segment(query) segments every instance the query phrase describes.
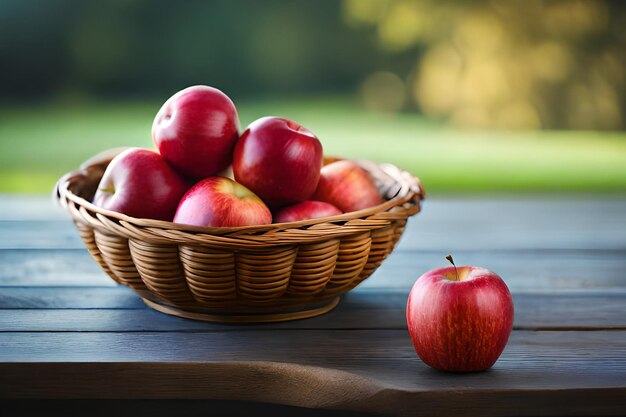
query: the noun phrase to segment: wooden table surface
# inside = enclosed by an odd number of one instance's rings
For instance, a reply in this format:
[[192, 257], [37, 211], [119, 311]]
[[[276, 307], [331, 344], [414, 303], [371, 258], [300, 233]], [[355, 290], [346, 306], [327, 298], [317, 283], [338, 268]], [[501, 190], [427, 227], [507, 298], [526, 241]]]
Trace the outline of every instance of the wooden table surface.
[[[359, 415], [363, 413], [406, 416], [605, 415], [626, 415], [626, 198], [606, 196], [540, 196], [428, 198], [421, 213], [411, 220], [398, 248], [364, 284], [343, 298], [336, 310], [318, 318], [268, 325], [216, 325], [167, 316], [149, 309], [127, 288], [115, 285], [91, 259], [64, 213], [42, 196], [0, 196], [0, 407], [32, 408], [34, 399], [44, 400], [50, 411], [78, 410], [93, 404], [97, 416], [152, 410], [153, 415], [192, 415], [197, 412], [230, 415], [269, 413], [276, 415]], [[461, 375], [440, 373], [429, 368], [417, 358], [408, 335], [404, 315], [407, 294], [415, 279], [425, 271], [445, 264], [444, 256], [451, 252], [459, 264], [480, 265], [501, 274], [513, 293], [516, 312], [514, 330], [505, 351], [493, 368], [487, 372]]]

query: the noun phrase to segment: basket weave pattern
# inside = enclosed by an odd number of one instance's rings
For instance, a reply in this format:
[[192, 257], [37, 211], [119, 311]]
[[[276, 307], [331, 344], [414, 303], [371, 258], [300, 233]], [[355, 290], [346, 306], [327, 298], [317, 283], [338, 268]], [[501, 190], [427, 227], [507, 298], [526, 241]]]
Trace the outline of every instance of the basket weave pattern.
[[[424, 192], [418, 179], [392, 165], [361, 161], [360, 165], [370, 173], [386, 201], [379, 206], [331, 217], [289, 223], [229, 228], [208, 228], [188, 226], [161, 221], [133, 218], [99, 208], [90, 203], [104, 170], [119, 149], [106, 152], [84, 163], [79, 170], [68, 174], [59, 180], [56, 190], [56, 198], [69, 214], [90, 254], [113, 280], [134, 290], [151, 305], [169, 313], [187, 312], [186, 317], [201, 318], [203, 313], [218, 315], [207, 318], [222, 321], [259, 321], [262, 314], [279, 314], [267, 322], [308, 316], [297, 312], [317, 306], [335, 306], [338, 295], [349, 291], [371, 275], [391, 252], [402, 234], [408, 217], [418, 213]], [[242, 314], [247, 318], [228, 320]]]

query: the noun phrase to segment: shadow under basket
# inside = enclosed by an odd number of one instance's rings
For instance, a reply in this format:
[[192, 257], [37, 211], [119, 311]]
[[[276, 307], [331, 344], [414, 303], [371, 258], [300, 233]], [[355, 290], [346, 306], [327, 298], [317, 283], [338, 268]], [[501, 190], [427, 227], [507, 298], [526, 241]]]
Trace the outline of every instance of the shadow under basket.
[[403, 233], [408, 217], [418, 213], [424, 193], [419, 180], [409, 173], [389, 164], [378, 164], [368, 161], [357, 161], [372, 176], [385, 202], [377, 206], [336, 216], [288, 223], [228, 228], [195, 227], [155, 220], [134, 218], [96, 207], [91, 201], [104, 171], [111, 159], [124, 149], [113, 149], [95, 156], [81, 165], [79, 170], [66, 174], [57, 183], [55, 197], [72, 219], [88, 251], [105, 272], [114, 280], [133, 289], [147, 305], [161, 312], [186, 318], [218, 322], [241, 323], [276, 322], [317, 316], [331, 310], [338, 304], [340, 295], [354, 288], [371, 275], [391, 252]]

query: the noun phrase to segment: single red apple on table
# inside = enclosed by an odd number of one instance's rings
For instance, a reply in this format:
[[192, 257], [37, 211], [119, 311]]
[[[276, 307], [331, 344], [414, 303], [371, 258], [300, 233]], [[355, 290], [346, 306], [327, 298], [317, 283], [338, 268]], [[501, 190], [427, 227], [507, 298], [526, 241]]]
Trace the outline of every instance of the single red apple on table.
[[371, 177], [366, 171], [353, 161], [345, 160], [341, 160], [328, 164], [322, 168], [318, 185], [312, 199], [326, 202], [332, 204], [344, 212], [348, 212], [355, 211], [377, 205], [382, 203], [383, 201]]
[[94, 196], [93, 203], [99, 207], [128, 215], [134, 217], [171, 221], [174, 215], [179, 201], [189, 187], [189, 183], [166, 162], [158, 153], [151, 150], [136, 148], [126, 150], [119, 154], [110, 162], [105, 171]]
[[[430, 271], [421, 276], [413, 286], [408, 299], [406, 314], [409, 333], [418, 356], [428, 365], [438, 370], [456, 372], [468, 372], [486, 370], [496, 362], [505, 347], [512, 329], [514, 310], [511, 294], [503, 280], [496, 274], [483, 268], [472, 266], [451, 266]], [[451, 256], [446, 257], [453, 263]]]
[[179, 91], [165, 102], [155, 117], [152, 128], [152, 138], [161, 155], [180, 172], [189, 178], [198, 179], [215, 175], [226, 168], [231, 163], [233, 147], [238, 138], [239, 121], [236, 109], [229, 97], [219, 90], [208, 86], [197, 85]]
[[274, 217], [274, 223], [288, 222], [292, 222], [304, 220], [338, 215], [343, 213], [338, 208], [328, 203], [317, 201], [306, 201], [283, 208], [278, 211]]
[[317, 187], [323, 158], [322, 146], [315, 134], [295, 122], [280, 117], [264, 117], [253, 122], [242, 134], [235, 147], [233, 161], [233, 170], [236, 181], [246, 186], [274, 208], [308, 200]]
[[271, 212], [261, 199], [244, 186], [232, 180], [222, 177], [209, 177], [195, 184], [181, 199], [174, 217], [174, 222], [191, 225], [213, 227], [231, 227], [268, 224], [272, 222]]

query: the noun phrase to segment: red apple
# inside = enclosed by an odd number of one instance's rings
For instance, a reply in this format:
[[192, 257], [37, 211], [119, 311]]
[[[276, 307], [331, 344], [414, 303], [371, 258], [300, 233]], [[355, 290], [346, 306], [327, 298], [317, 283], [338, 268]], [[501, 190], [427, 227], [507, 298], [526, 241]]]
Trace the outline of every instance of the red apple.
[[328, 164], [322, 168], [318, 186], [312, 198], [314, 200], [318, 200], [332, 204], [344, 212], [349, 212], [358, 210], [381, 204], [383, 201], [370, 175], [362, 168], [353, 161], [345, 160], [341, 160]]
[[151, 150], [136, 148], [132, 148], [124, 151], [116, 156], [108, 165], [98, 187], [93, 200], [94, 204], [105, 209], [122, 213], [134, 217], [171, 221], [179, 201], [189, 187], [187, 181], [171, 167], [167, 163], [159, 154]]
[[277, 212], [274, 218], [274, 223], [288, 222], [292, 222], [304, 220], [338, 215], [343, 213], [339, 209], [332, 205], [324, 202], [316, 201], [306, 201], [283, 208]]
[[198, 226], [221, 227], [230, 227], [268, 224], [272, 222], [271, 212], [261, 199], [244, 186], [232, 180], [222, 177], [211, 177], [200, 181], [196, 184], [184, 195], [179, 204], [173, 222]]
[[235, 179], [253, 191], [272, 207], [279, 207], [309, 199], [315, 190], [319, 179], [323, 156], [322, 146], [315, 134], [294, 122], [283, 118], [273, 117], [264, 117], [250, 124], [238, 140], [234, 150], [233, 167]]
[[496, 274], [483, 268], [471, 266], [445, 267], [427, 272], [417, 280], [409, 294], [406, 313], [408, 330], [418, 355], [426, 364], [438, 370], [456, 372], [469, 372], [486, 370], [494, 364], [504, 349], [512, 329], [514, 310], [511, 294], [503, 280]]
[[167, 100], [156, 115], [152, 128], [153, 142], [163, 157], [180, 172], [190, 178], [197, 179], [215, 175], [226, 168], [231, 162], [233, 148], [238, 138], [239, 121], [236, 109], [232, 101], [221, 91], [211, 87], [199, 85], [190, 87], [180, 91]]

